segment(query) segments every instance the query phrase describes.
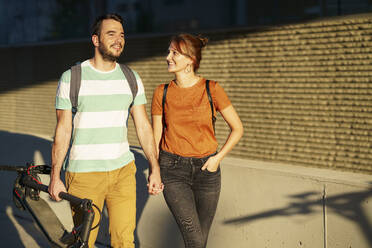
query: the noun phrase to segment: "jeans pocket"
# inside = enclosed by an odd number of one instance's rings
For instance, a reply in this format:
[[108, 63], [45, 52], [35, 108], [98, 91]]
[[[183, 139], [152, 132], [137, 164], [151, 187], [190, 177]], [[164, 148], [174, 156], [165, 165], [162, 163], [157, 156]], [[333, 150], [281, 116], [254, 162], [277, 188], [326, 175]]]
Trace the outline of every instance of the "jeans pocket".
[[177, 160], [173, 157], [168, 155], [168, 154], [160, 152], [159, 157], [159, 165], [161, 169], [172, 169], [176, 168], [177, 164]]
[[220, 165], [219, 165], [216, 171], [211, 171], [207, 169], [209, 168], [207, 168], [203, 171], [208, 174], [213, 174], [211, 175], [215, 174], [219, 174], [220, 172]]
[[[214, 153], [209, 155], [205, 157], [199, 159], [201, 164], [201, 167], [206, 163], [209, 158], [217, 154], [217, 152]], [[218, 171], [219, 169], [219, 165], [217, 170], [212, 172], [213, 171], [209, 171], [210, 173], [214, 173]], [[207, 171], [207, 170], [208, 169], [204, 170]]]

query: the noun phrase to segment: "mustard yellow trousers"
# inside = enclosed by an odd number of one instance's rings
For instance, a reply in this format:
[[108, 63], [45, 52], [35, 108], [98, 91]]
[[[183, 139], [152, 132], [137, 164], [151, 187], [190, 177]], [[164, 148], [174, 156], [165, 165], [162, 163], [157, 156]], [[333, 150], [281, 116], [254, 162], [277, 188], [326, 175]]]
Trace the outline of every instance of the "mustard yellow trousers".
[[[111, 241], [111, 246], [115, 248], [134, 248], [134, 231], [136, 223], [136, 178], [135, 180], [136, 167], [134, 161], [123, 167], [112, 171], [104, 172], [66, 172], [66, 185], [68, 193], [78, 197], [90, 199], [102, 210], [105, 202], [108, 211], [109, 219], [109, 229]], [[94, 244], [96, 240], [98, 232], [98, 228], [91, 231], [89, 239], [89, 248], [94, 248]], [[82, 222], [82, 215], [74, 212], [74, 208], [72, 210], [75, 226]], [[98, 223], [100, 215], [94, 207], [95, 215], [93, 223], [93, 227]]]

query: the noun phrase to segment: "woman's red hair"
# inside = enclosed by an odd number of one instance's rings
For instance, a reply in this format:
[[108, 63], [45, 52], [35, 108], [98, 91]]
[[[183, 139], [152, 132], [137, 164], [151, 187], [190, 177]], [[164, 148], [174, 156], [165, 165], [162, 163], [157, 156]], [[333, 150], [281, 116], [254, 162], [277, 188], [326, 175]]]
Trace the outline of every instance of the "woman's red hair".
[[206, 46], [207, 42], [208, 44], [208, 39], [199, 35], [200, 36], [196, 36], [189, 34], [178, 34], [180, 35], [173, 36], [170, 41], [170, 42], [178, 52], [192, 59], [194, 71], [197, 71], [200, 65], [200, 62], [202, 58], [201, 49]]

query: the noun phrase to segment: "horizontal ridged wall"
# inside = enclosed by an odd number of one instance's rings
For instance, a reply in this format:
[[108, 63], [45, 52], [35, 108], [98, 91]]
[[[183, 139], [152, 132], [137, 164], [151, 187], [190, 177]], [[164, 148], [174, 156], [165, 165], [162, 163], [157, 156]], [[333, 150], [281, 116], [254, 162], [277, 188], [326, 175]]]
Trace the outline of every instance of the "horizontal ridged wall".
[[[371, 37], [372, 27], [370, 18], [328, 21], [278, 27], [251, 34], [243, 34], [217, 44], [215, 49], [207, 54], [216, 60], [223, 60], [226, 67], [222, 67], [225, 75], [221, 75], [221, 81], [226, 81], [226, 86], [245, 124], [246, 135], [233, 153], [239, 156], [262, 160], [278, 161], [296, 164], [372, 171], [372, 159], [372, 88], [371, 79], [372, 73], [371, 52], [372, 46]], [[208, 64], [208, 69], [219, 65]], [[221, 49], [221, 53], [215, 52]]]
[[[210, 41], [203, 54], [203, 58], [199, 72], [205, 77], [219, 81], [228, 93], [244, 124], [245, 133], [242, 139], [229, 155], [238, 157], [320, 167], [328, 167], [360, 171], [372, 172], [372, 24], [372, 18], [367, 16], [331, 19], [275, 27], [269, 27], [263, 30], [254, 30], [206, 33]], [[150, 59], [144, 68], [141, 62], [131, 63], [140, 72], [147, 87], [151, 91], [164, 77], [165, 64], [164, 55]], [[230, 130], [219, 115], [217, 125], [218, 143], [223, 144]]]
[[[306, 166], [324, 167], [372, 173], [372, 16], [363, 15], [312, 21], [304, 23], [253, 29], [223, 31], [204, 33], [211, 39], [204, 51], [199, 73], [209, 79], [217, 80], [225, 89], [242, 119], [245, 129], [244, 137], [231, 152], [230, 156], [259, 160], [264, 160]], [[52, 136], [55, 123], [53, 104], [56, 82], [61, 72], [75, 61], [71, 58], [86, 56], [87, 52], [68, 55], [70, 50], [57, 45], [52, 47], [63, 61], [59, 61], [60, 68], [51, 65], [56, 72], [54, 81], [6, 91], [0, 94], [0, 129], [18, 132], [24, 131], [42, 133]], [[146, 105], [149, 114], [153, 90], [160, 83], [168, 82], [173, 76], [167, 73], [165, 59], [168, 46], [169, 36], [148, 36], [128, 38], [123, 58], [129, 65], [139, 73], [144, 83], [149, 104]], [[217, 135], [220, 145], [224, 142], [230, 130], [219, 115], [217, 125]], [[129, 140], [132, 145], [139, 145], [133, 126], [130, 121]], [[25, 97], [35, 99], [31, 102], [22, 102]], [[11, 83], [7, 81], [1, 84]]]

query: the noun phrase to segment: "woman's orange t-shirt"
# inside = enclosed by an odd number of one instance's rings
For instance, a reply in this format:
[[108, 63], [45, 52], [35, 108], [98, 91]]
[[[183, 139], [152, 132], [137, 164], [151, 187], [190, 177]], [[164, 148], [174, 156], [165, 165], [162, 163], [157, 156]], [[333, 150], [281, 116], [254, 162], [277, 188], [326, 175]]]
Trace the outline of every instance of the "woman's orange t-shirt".
[[[170, 82], [167, 92], [164, 108], [166, 128], [162, 137], [160, 146], [162, 150], [185, 157], [203, 157], [212, 154], [217, 150], [218, 144], [214, 134], [211, 109], [206, 89], [206, 80], [203, 78], [193, 86], [186, 88], [181, 88], [173, 81]], [[216, 81], [210, 81], [210, 90], [215, 110], [220, 111], [231, 105], [229, 98], [221, 86]], [[152, 115], [162, 115], [162, 104], [163, 92], [165, 84], [161, 84], [155, 89], [152, 101]]]

